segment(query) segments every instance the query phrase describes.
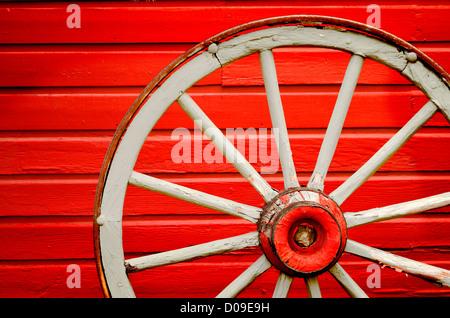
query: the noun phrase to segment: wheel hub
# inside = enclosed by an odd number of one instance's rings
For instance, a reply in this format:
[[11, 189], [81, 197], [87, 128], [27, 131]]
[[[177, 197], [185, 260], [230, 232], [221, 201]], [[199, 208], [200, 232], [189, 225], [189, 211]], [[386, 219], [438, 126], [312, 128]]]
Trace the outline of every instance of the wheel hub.
[[258, 224], [261, 245], [266, 256], [277, 269], [291, 276], [302, 277], [315, 276], [324, 272], [334, 265], [343, 253], [347, 237], [347, 230], [344, 217], [338, 205], [328, 196], [320, 192], [302, 188], [290, 189], [281, 193], [264, 207], [264, 211]]

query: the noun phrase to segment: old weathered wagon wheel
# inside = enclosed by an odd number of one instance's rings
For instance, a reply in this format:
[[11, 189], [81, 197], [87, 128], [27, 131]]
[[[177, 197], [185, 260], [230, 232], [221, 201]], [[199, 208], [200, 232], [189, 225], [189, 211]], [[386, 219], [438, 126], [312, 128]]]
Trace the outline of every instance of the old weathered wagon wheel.
[[[413, 46], [385, 32], [363, 24], [341, 19], [317, 16], [286, 16], [257, 21], [228, 30], [197, 45], [170, 64], [150, 83], [133, 104], [118, 128], [106, 156], [99, 180], [94, 213], [94, 234], [97, 264], [102, 287], [106, 296], [121, 297], [134, 297], [134, 291], [127, 276], [134, 272], [261, 245], [263, 252], [259, 259], [226, 287], [218, 297], [235, 297], [260, 275], [273, 265], [280, 273], [273, 293], [273, 297], [286, 297], [294, 277], [304, 278], [310, 297], [317, 297], [321, 295], [317, 277], [328, 270], [350, 296], [365, 297], [365, 293], [337, 262], [344, 251], [441, 285], [450, 286], [450, 271], [402, 257], [347, 239], [347, 228], [413, 214], [445, 206], [450, 204], [450, 192], [394, 205], [352, 213], [343, 213], [339, 206], [393, 155], [437, 112], [441, 112], [450, 121], [450, 93], [448, 84], [449, 76], [433, 61]], [[284, 190], [274, 190], [226, 138], [189, 95], [189, 88], [201, 79], [216, 70], [251, 54], [259, 55], [272, 124], [279, 132], [278, 150], [284, 181]], [[305, 46], [329, 48], [350, 53], [350, 59], [318, 157], [314, 171], [307, 186], [300, 187], [290, 148], [272, 51], [277, 47]], [[386, 143], [363, 165], [332, 193], [323, 193], [325, 178], [334, 154], [352, 96], [365, 59], [371, 59], [397, 71], [421, 90], [428, 98], [428, 102]], [[173, 102], [178, 103], [203, 132], [262, 197], [260, 208], [251, 206], [171, 183], [136, 171], [135, 163], [146, 138], [158, 120]], [[254, 232], [183, 248], [129, 259], [125, 259], [122, 243], [122, 218], [125, 194], [129, 186], [143, 188], [244, 219], [255, 224]]]

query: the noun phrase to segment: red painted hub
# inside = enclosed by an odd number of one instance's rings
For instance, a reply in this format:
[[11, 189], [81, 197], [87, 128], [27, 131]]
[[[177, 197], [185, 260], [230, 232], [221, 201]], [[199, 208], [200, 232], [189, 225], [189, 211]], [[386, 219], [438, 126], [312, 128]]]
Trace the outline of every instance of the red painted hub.
[[327, 270], [335, 264], [342, 254], [346, 245], [347, 230], [345, 220], [339, 206], [330, 198], [323, 193], [303, 188], [287, 190], [279, 194], [276, 198], [266, 205], [258, 226], [262, 248], [269, 261], [278, 269], [291, 276], [304, 277], [315, 276]]

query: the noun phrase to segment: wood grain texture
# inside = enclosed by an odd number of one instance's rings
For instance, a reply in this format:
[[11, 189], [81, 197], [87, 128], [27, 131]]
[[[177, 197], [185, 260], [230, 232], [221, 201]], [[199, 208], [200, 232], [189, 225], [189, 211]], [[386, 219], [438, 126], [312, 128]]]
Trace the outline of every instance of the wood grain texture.
[[[88, 217], [32, 217], [24, 218], [13, 217], [3, 220], [0, 224], [1, 231], [0, 236], [5, 247], [0, 256], [1, 261], [12, 260], [31, 260], [70, 259], [74, 260], [89, 259], [93, 257], [92, 243], [92, 220]], [[123, 227], [123, 241], [125, 253], [143, 253], [147, 254], [172, 250], [198, 244], [206, 243], [248, 233], [256, 230], [256, 226], [246, 221], [216, 216], [153, 216], [124, 218]], [[450, 230], [450, 221], [444, 216], [428, 215], [424, 217], [416, 217], [394, 220], [384, 223], [376, 223], [365, 226], [349, 229], [349, 238], [377, 248], [401, 249], [406, 246], [410, 249], [441, 248], [448, 251], [449, 243], [446, 233]], [[383, 232], [383, 237], [377, 234]]]
[[[123, 115], [142, 89], [141, 87], [112, 87], [108, 88], [46, 88], [0, 89], [1, 112], [6, 116], [0, 117], [0, 130], [112, 130], [116, 129]], [[345, 124], [346, 127], [400, 127], [427, 101], [422, 93], [410, 86], [400, 86], [375, 85], [357, 87]], [[234, 87], [206, 86], [192, 88], [189, 93], [210, 117], [213, 122], [221, 129], [233, 127], [271, 127], [270, 119], [263, 87]], [[281, 96], [287, 117], [287, 128], [323, 128], [327, 126], [338, 91], [338, 86], [319, 85], [317, 86], [281, 86]], [[177, 105], [173, 105], [156, 125], [154, 129], [174, 129], [179, 127], [194, 128], [192, 121]], [[447, 125], [447, 121], [439, 113], [428, 125]], [[249, 116], [251, 108], [259, 110]], [[248, 109], [243, 109], [242, 104], [248, 105]], [[101, 115], [103, 121], [96, 120]]]
[[[111, 133], [84, 131], [53, 134], [29, 132], [6, 132], [0, 135], [0, 162], [3, 174], [93, 174], [98, 173], [111, 138]], [[207, 138], [201, 139], [199, 132], [191, 131], [182, 142], [177, 132], [161, 131], [151, 135], [147, 140], [142, 150], [135, 170], [143, 173], [180, 172], [237, 172], [235, 168], [222, 157], [211, 157], [210, 150], [212, 146]], [[426, 128], [417, 133], [400, 151], [381, 167], [380, 171], [446, 171], [450, 169], [448, 159], [450, 137], [449, 129]], [[343, 132], [333, 160], [330, 166], [330, 171], [355, 171], [377, 151], [397, 131], [392, 129], [370, 129], [366, 130], [350, 129]], [[296, 172], [312, 172], [323, 137], [324, 130], [299, 130], [290, 132], [290, 140], [295, 166], [299, 167]], [[245, 144], [245, 158], [255, 166], [258, 172], [262, 173], [261, 167], [266, 167], [269, 172], [280, 171], [280, 166], [277, 162], [276, 151], [273, 155], [271, 151], [276, 149], [273, 138], [267, 139], [267, 147], [257, 148], [247, 140]], [[178, 160], [181, 155], [176, 150], [175, 145], [189, 151], [185, 161]], [[261, 137], [264, 141], [264, 135], [261, 131], [254, 129]], [[251, 129], [245, 136], [256, 136]], [[179, 163], [172, 161], [175, 156]], [[237, 142], [235, 137], [235, 146], [239, 147]], [[229, 136], [233, 136], [230, 131]]]
[[[93, 200], [97, 182], [97, 175], [35, 175], [33, 176], [5, 176], [0, 179], [0, 194], [1, 216], [91, 216]], [[343, 206], [343, 212], [356, 212], [414, 200], [442, 193], [450, 187], [450, 174], [446, 172], [432, 173], [402, 173], [380, 172], [371, 178], [348, 199]], [[260, 207], [262, 203], [260, 197], [246, 181], [240, 175], [205, 173], [207, 174], [162, 174], [157, 176], [162, 179], [200, 191], [250, 205]], [[208, 209], [159, 194], [135, 187], [129, 187], [127, 194], [125, 211], [127, 215], [197, 215], [220, 214]], [[325, 191], [330, 192], [347, 179], [350, 174], [338, 173], [330, 173], [327, 179]], [[266, 177], [269, 183], [276, 188], [282, 188], [283, 184], [281, 174], [276, 174]], [[306, 184], [310, 174], [299, 173], [299, 180], [301, 184]], [[448, 207], [437, 210], [438, 213], [450, 212]], [[171, 205], [171, 210], [165, 207]]]
[[[145, 86], [168, 64], [193, 46], [189, 44], [126, 44], [120, 45], [112, 44], [110, 45], [15, 45], [0, 47], [0, 57], [3, 61], [1, 72], [0, 87], [96, 87]], [[279, 48], [274, 51], [280, 85], [308, 84], [340, 84], [349, 58], [347, 53], [327, 49], [326, 48]], [[222, 72], [215, 72], [201, 80], [197, 85], [221, 84], [225, 86], [240, 86], [263, 85], [258, 56], [249, 56], [224, 68]], [[363, 68], [359, 84], [409, 84], [401, 75], [375, 62], [368, 60]], [[450, 49], [446, 43], [437, 43], [433, 42], [426, 45], [416, 45], [445, 69], [450, 67], [449, 59]]]
[[[92, 229], [92, 213], [98, 176], [109, 143], [124, 114], [145, 86], [170, 62], [200, 41], [236, 25], [267, 17], [297, 14], [320, 14], [367, 22], [367, 4], [359, 1], [242, 1], [220, 2], [191, 1], [81, 2], [81, 29], [69, 29], [66, 23], [68, 2], [0, 2], [0, 238], [2, 245], [0, 256], [0, 297], [102, 297], [94, 260]], [[299, 182], [305, 186], [311, 176], [349, 58], [349, 54], [317, 48], [280, 48], [273, 51], [281, 97]], [[325, 184], [324, 193], [332, 192], [366, 161], [427, 102], [427, 98], [396, 72], [366, 59]], [[254, 231], [255, 225], [247, 221], [130, 185], [125, 199], [124, 242], [127, 258], [213, 241]], [[450, 133], [447, 120], [439, 112], [395, 155], [373, 176], [349, 197], [342, 206], [343, 212], [355, 212], [387, 206], [448, 192], [450, 188]], [[171, 138], [172, 131], [178, 127], [188, 128], [193, 135], [194, 123], [175, 103], [155, 126], [155, 130], [147, 139], [135, 170], [179, 185], [260, 208], [263, 203], [261, 197], [230, 164], [187, 163], [173, 164], [171, 150], [178, 140]], [[258, 56], [251, 56], [220, 69], [198, 82], [188, 92], [218, 128], [271, 128], [271, 123]], [[261, 252], [258, 247], [135, 273], [130, 277], [138, 297], [214, 297], [257, 260]], [[449, 206], [417, 215], [349, 228], [350, 239], [439, 267], [450, 269]], [[446, 69], [450, 69], [449, 1], [396, 1], [380, 0], [381, 28], [413, 44]], [[381, 270], [381, 289], [367, 287], [369, 261], [345, 253], [339, 263], [370, 297], [450, 296], [450, 288], [442, 289], [386, 267]], [[272, 297], [279, 273], [271, 267], [239, 295], [245, 297]], [[327, 272], [319, 278], [322, 297], [348, 297], [346, 293]], [[81, 267], [81, 288], [69, 288], [66, 282], [70, 263]], [[293, 279], [289, 297], [308, 297], [303, 279]], [[262, 175], [276, 190], [283, 188], [283, 177], [279, 168], [277, 173]], [[253, 164], [258, 172], [264, 164], [259, 157]], [[202, 149], [210, 142], [205, 139]]]
[[[93, 45], [65, 45], [9, 46], [1, 48], [0, 55], [4, 62], [1, 86], [10, 87], [24, 86], [33, 87], [62, 86], [66, 87], [113, 86], [145, 86], [167, 65], [180, 55], [192, 47], [194, 45], [144, 45], [140, 44], [132, 45], [109, 45], [105, 46]], [[220, 73], [214, 73], [200, 83], [205, 85], [220, 83]]]
[[[241, 273], [257, 259], [256, 255], [241, 255], [237, 257], [233, 255], [227, 258], [212, 260], [205, 259], [189, 263], [174, 265], [153, 270], [132, 274], [131, 279], [136, 290], [137, 297], [208, 297], [215, 297], [227, 284]], [[0, 293], [1, 298], [8, 298], [12, 295], [19, 295], [26, 298], [99, 298], [103, 297], [99, 285], [94, 261], [88, 260], [77, 260], [81, 270], [81, 288], [75, 288], [69, 289], [66, 284], [68, 274], [66, 270], [72, 261], [51, 260], [47, 261], [2, 261], [0, 275], [3, 281]], [[343, 254], [346, 261], [341, 264], [370, 297], [407, 297], [412, 296], [419, 297], [432, 296], [449, 297], [449, 291], [427, 283], [417, 278], [386, 268], [381, 269], [381, 289], [371, 289], [366, 286], [367, 274], [366, 269], [370, 262]], [[278, 275], [277, 271], [270, 269], [243, 292], [239, 297], [246, 297], [271, 298]], [[319, 279], [323, 297], [347, 297], [347, 295], [330, 275], [324, 274]], [[289, 296], [294, 297], [307, 297], [303, 281], [299, 279], [294, 279]], [[450, 264], [448, 261], [432, 262], [433, 266], [448, 267]], [[427, 254], [420, 257], [416, 255], [415, 259], [427, 261]], [[235, 262], [237, 258], [241, 259], [240, 263]], [[220, 272], [219, 267], [227, 269]], [[190, 278], [186, 279], [187, 272]], [[211, 280], [212, 275], [215, 279]]]
[[[1, 43], [118, 43], [169, 42], [199, 42], [228, 28], [251, 21], [275, 16], [303, 14], [335, 16], [365, 23], [369, 15], [366, 4], [357, 3], [351, 5], [329, 1], [318, 4], [312, 1], [299, 3], [285, 2], [275, 4], [271, 2], [256, 5], [250, 1], [235, 1], [217, 6], [210, 6], [201, 1], [189, 2], [182, 1], [160, 2], [153, 3], [143, 2], [134, 3], [124, 2], [106, 4], [94, 2], [80, 4], [83, 20], [81, 28], [67, 29], [66, 20], [69, 15], [66, 11], [67, 4], [62, 3], [44, 4], [34, 3], [17, 3], [12, 7], [7, 4], [0, 5], [0, 19], [3, 23]], [[448, 3], [444, 1], [434, 2], [432, 5], [426, 2], [418, 4], [413, 1], [392, 3], [385, 1], [378, 2], [383, 14], [382, 28], [408, 41], [449, 41], [448, 35], [441, 31], [449, 28], [446, 17], [449, 9]], [[434, 23], [423, 23], [432, 19]], [[148, 32], [134, 32], [139, 29]], [[35, 32], [27, 32], [30, 28]], [[185, 32], [179, 30], [190, 30]]]

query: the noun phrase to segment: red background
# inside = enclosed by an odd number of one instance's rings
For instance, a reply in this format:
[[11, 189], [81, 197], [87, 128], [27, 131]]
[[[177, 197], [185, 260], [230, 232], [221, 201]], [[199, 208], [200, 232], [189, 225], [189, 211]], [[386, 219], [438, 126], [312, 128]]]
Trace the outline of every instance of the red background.
[[[68, 2], [0, 2], [0, 297], [102, 297], [94, 260], [92, 226], [92, 216], [97, 179], [107, 147], [123, 115], [146, 84], [170, 62], [195, 44], [225, 29], [255, 20], [274, 16], [304, 14], [337, 16], [365, 23], [370, 14], [367, 10], [370, 1], [173, 1], [81, 2], [81, 28], [69, 29], [66, 24]], [[284, 105], [299, 177], [303, 185], [309, 179], [348, 59], [346, 54], [322, 49], [279, 50], [275, 54]], [[427, 101], [421, 93], [396, 73], [368, 61], [364, 65], [336, 155], [328, 176], [325, 191], [329, 193], [364, 162]], [[373, 177], [350, 197], [343, 207], [344, 211], [355, 211], [402, 202], [448, 191], [450, 187], [450, 131], [447, 123], [439, 113]], [[123, 245], [129, 255], [179, 247], [246, 232], [253, 227], [246, 222], [197, 208], [138, 189], [132, 189], [128, 195]], [[261, 75], [257, 59], [251, 57], [214, 73], [193, 88], [190, 93], [219, 127], [270, 127]], [[175, 165], [170, 159], [170, 150], [175, 143], [169, 136], [176, 127], [194, 128], [179, 108], [171, 107], [149, 139], [160, 143], [145, 145], [138, 169], [180, 184], [255, 205], [260, 205], [258, 196], [229, 165]], [[448, 207], [430, 213], [361, 227], [348, 231], [351, 239], [450, 270]], [[213, 297], [256, 259], [259, 250], [250, 250], [166, 267], [153, 271], [156, 278], [150, 282], [148, 271], [133, 275], [138, 296]], [[447, 1], [383, 1], [376, 2], [381, 8], [381, 28], [417, 46], [445, 69], [450, 71], [450, 6]], [[340, 263], [371, 297], [449, 295], [449, 291], [387, 268], [381, 270], [381, 288], [367, 288], [367, 261], [345, 254]], [[252, 285], [243, 296], [270, 297], [277, 277], [276, 271], [271, 269]], [[320, 279], [323, 296], [346, 296], [332, 277], [325, 273]], [[66, 280], [70, 274], [66, 270], [69, 264], [78, 264], [81, 270], [81, 288], [68, 288]], [[295, 280], [290, 296], [306, 296], [303, 281]], [[282, 186], [281, 174], [264, 176], [276, 189]]]

